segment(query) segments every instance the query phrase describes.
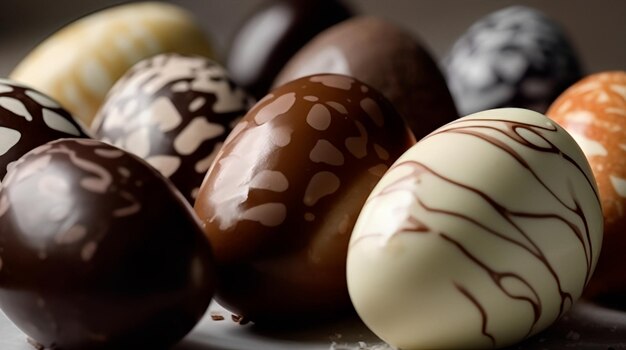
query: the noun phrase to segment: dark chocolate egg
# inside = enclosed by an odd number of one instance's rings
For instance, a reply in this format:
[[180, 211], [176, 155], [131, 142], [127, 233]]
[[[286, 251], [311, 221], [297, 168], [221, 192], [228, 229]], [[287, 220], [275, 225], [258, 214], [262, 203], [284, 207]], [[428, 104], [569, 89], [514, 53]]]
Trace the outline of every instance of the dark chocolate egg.
[[345, 266], [347, 247], [353, 225], [368, 194], [395, 159], [414, 143], [414, 138], [406, 125], [388, 101], [374, 89], [350, 77], [338, 75], [316, 75], [295, 80], [275, 90], [255, 105], [230, 134], [203, 182], [194, 207], [213, 246], [218, 266], [217, 300], [232, 311], [259, 323], [273, 323], [281, 320], [300, 321], [332, 317], [351, 307], [346, 286]]
[[338, 0], [273, 0], [265, 3], [243, 23], [234, 36], [227, 57], [227, 67], [236, 82], [259, 98], [265, 95], [276, 75], [293, 54], [318, 33], [334, 24], [347, 19], [350, 15], [350, 11]]
[[8, 165], [20, 158], [24, 154], [38, 146], [53, 140], [66, 137], [87, 137], [86, 133], [70, 114], [55, 101], [43, 94], [33, 89], [9, 80], [0, 79], [0, 181], [6, 173]]
[[94, 122], [97, 137], [141, 157], [171, 180], [192, 204], [204, 176], [223, 141], [239, 118], [245, 114], [252, 102], [251, 98], [231, 81], [226, 71], [219, 65], [205, 58], [175, 54], [161, 54], [140, 62], [131, 68], [114, 86], [108, 95]]
[[213, 267], [210, 247], [191, 208], [177, 191], [155, 170], [136, 157], [122, 150], [96, 140], [64, 139], [45, 144], [24, 155], [9, 171], [0, 190], [0, 307], [17, 326], [35, 341], [45, 347], [67, 349], [113, 349], [166, 348], [182, 338], [202, 316], [211, 300], [213, 288]]
[[476, 22], [455, 43], [443, 63], [444, 69], [450, 89], [461, 114], [465, 115], [488, 109], [503, 107], [519, 107], [545, 113], [549, 106], [559, 94], [581, 77], [581, 68], [576, 54], [561, 27], [554, 21], [535, 9], [522, 6], [512, 6], [493, 13]]
[[352, 76], [379, 90], [395, 107], [402, 117], [406, 120], [414, 134], [419, 139], [439, 127], [457, 118], [458, 114], [444, 78], [437, 65], [423, 45], [410, 33], [388, 21], [373, 17], [356, 17], [331, 27], [318, 35], [291, 59], [277, 77], [274, 86], [281, 85], [291, 80], [312, 74], [325, 73], [334, 73]]

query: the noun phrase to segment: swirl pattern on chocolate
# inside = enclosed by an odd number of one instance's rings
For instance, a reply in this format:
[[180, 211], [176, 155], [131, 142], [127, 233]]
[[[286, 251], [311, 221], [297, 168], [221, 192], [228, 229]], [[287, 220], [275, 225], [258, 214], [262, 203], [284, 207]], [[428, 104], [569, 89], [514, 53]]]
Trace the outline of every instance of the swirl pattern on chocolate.
[[[571, 307], [590, 278], [597, 260], [602, 237], [601, 211], [595, 183], [589, 167], [576, 143], [559, 127], [540, 114], [519, 109], [501, 109], [483, 112], [452, 122], [429, 135], [399, 159], [383, 178], [364, 206], [354, 231], [348, 255], [348, 285], [355, 306], [368, 325], [384, 339], [399, 347], [437, 347], [442, 348], [500, 347], [512, 344], [545, 328]], [[418, 298], [407, 302], [408, 315], [399, 318], [410, 324], [418, 324], [433, 316], [432, 323], [417, 335], [389, 329], [401, 323], [382, 316], [380, 321], [372, 319], [372, 307], [361, 303], [374, 293], [363, 290], [381, 284], [384, 279], [391, 285], [381, 288], [392, 291], [394, 286], [409, 284], [397, 303], [406, 302], [403, 298]], [[400, 263], [409, 264], [401, 269], [415, 268], [406, 278], [413, 281], [406, 283], [384, 277], [366, 281], [364, 275], [389, 274], [389, 266]], [[449, 329], [431, 325], [449, 321]], [[382, 301], [383, 305], [396, 309], [395, 302]], [[431, 303], [427, 311], [417, 311], [426, 303]]]
[[122, 150], [96, 140], [64, 139], [45, 144], [29, 152], [12, 167], [0, 189], [0, 305], [7, 316], [28, 335], [45, 347], [72, 349], [123, 349], [147, 346], [168, 346], [182, 338], [202, 316], [211, 299], [213, 288], [213, 270], [210, 248], [190, 207], [168, 181], [140, 159]]
[[245, 114], [252, 103], [252, 99], [231, 81], [226, 71], [216, 63], [202, 57], [173, 54], [163, 54], [141, 61], [134, 66], [115, 84], [93, 122], [97, 137], [137, 155], [144, 159], [172, 181], [188, 200], [193, 203], [202, 180], [226, 137], [239, 118]]

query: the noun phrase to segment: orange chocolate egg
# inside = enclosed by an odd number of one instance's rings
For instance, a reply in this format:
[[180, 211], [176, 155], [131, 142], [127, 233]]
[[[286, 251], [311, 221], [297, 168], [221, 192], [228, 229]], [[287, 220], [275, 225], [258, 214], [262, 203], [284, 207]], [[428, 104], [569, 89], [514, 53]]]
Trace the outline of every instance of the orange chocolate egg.
[[597, 181], [602, 202], [605, 225], [604, 240], [602, 251], [594, 276], [590, 282], [586, 292], [589, 297], [616, 297], [623, 300], [626, 295], [626, 71], [613, 71], [594, 74], [583, 79], [566, 90], [550, 107], [548, 115], [572, 134], [588, 158]]

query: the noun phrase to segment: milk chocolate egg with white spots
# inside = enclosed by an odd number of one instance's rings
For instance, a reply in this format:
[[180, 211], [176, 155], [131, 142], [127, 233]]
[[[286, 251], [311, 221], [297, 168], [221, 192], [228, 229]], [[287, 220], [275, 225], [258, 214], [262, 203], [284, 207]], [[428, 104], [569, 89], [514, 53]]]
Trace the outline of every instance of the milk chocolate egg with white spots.
[[544, 14], [534, 9], [523, 6], [513, 6], [495, 12], [477, 21], [455, 42], [442, 65], [447, 78], [448, 85], [461, 115], [465, 115], [487, 109], [505, 107], [517, 107], [530, 109], [544, 114], [550, 105], [558, 95], [583, 76], [578, 57], [565, 32], [559, 24]]
[[320, 33], [297, 53], [283, 68], [274, 82], [274, 86], [279, 86], [291, 80], [312, 74], [332, 73], [349, 75], [370, 85], [382, 93], [405, 119], [415, 136], [419, 139], [440, 126], [459, 117], [442, 73], [424, 45], [411, 33], [390, 21], [374, 17], [362, 16], [344, 21]]
[[242, 117], [252, 103], [251, 98], [231, 81], [226, 71], [216, 63], [202, 57], [173, 54], [161, 54], [140, 62], [131, 68], [115, 85], [107, 97], [94, 122], [97, 137], [141, 157], [170, 179], [192, 204], [199, 187], [217, 152], [238, 118]]
[[593, 74], [581, 80], [565, 91], [550, 107], [548, 115], [572, 134], [588, 158], [597, 181], [604, 214], [604, 243], [596, 271], [586, 290], [587, 296], [620, 300], [621, 307], [626, 308], [626, 133], [626, 71], [613, 71]]
[[368, 194], [392, 162], [415, 141], [412, 134], [387, 100], [372, 88], [350, 77], [338, 75], [316, 75], [298, 79], [275, 90], [256, 104], [230, 134], [205, 178], [195, 205], [195, 209], [213, 246], [218, 266], [217, 300], [232, 311], [257, 322], [272, 323], [280, 320], [303, 321], [335, 316], [350, 308], [345, 279], [345, 261], [347, 245], [354, 222]]
[[8, 166], [29, 151], [42, 144], [56, 139], [70, 137], [88, 137], [80, 124], [75, 121], [72, 115], [51, 98], [31, 88], [9, 80], [0, 79], [0, 180], [5, 176]]
[[0, 307], [17, 326], [36, 342], [47, 348], [76, 349], [115, 349], [166, 348], [182, 338], [196, 324], [207, 308], [213, 292], [213, 268], [210, 246], [191, 208], [166, 179], [140, 159], [122, 150], [96, 140], [64, 139], [42, 145], [23, 156], [8, 173], [0, 191]]
[[365, 324], [381, 338], [398, 349], [484, 349], [510, 346], [546, 328], [566, 312], [580, 296], [594, 270], [602, 242], [602, 213], [595, 180], [585, 156], [569, 134], [542, 114], [524, 109], [505, 108], [484, 111], [459, 119], [435, 131], [412, 147], [397, 160], [373, 190], [360, 214], [351, 238], [347, 261], [347, 281], [352, 302]]

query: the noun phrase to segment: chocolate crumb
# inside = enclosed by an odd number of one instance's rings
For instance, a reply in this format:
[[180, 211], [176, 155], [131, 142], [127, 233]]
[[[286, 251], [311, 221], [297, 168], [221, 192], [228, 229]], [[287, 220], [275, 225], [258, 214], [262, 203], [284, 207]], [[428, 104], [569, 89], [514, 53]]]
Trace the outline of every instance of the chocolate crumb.
[[224, 320], [224, 316], [223, 316], [219, 314], [211, 314], [211, 319], [214, 321], [222, 321]]
[[237, 323], [241, 325], [245, 325], [245, 324], [249, 323], [249, 320], [245, 318], [246, 317], [240, 315], [232, 314], [231, 317], [233, 322]]

